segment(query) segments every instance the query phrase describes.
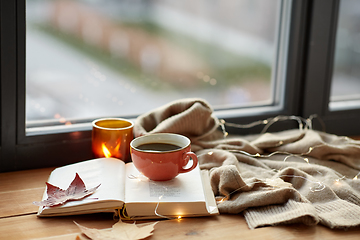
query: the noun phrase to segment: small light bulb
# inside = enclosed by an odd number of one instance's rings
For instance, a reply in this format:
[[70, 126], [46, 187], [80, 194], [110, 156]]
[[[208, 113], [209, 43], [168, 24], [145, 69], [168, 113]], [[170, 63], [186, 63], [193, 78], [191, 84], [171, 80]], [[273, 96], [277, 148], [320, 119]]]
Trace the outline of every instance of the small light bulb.
[[340, 179], [336, 179], [334, 182], [335, 185], [340, 186], [341, 184]]

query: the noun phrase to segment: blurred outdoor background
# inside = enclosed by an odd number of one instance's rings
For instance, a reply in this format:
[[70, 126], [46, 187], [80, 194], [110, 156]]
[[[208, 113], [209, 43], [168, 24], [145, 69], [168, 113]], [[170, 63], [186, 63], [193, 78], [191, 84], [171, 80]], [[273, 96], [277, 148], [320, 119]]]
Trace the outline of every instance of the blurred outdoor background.
[[203, 97], [215, 107], [234, 107], [273, 102], [271, 77], [276, 51], [276, 39], [279, 11], [279, 1], [245, 0], [193, 0], [176, 1], [172, 0], [27, 0], [27, 28], [26, 77], [27, 83], [26, 110], [27, 122], [56, 119], [69, 125], [71, 120], [112, 116], [135, 116], [176, 99], [188, 97]]
[[[274, 88], [276, 83], [272, 78], [277, 60], [280, 7], [281, 0], [266, 1], [262, 0], [122, 0], [27, 0], [26, 67], [26, 113], [27, 123], [42, 122], [48, 121], [69, 124], [77, 120], [112, 116], [133, 117], [174, 100], [189, 97], [200, 97], [205, 99], [215, 108], [230, 108], [269, 104], [274, 102]], [[335, 101], [347, 98], [360, 98], [360, 4], [355, 0], [342, 0], [340, 9], [331, 100]]]
[[[338, 19], [337, 33], [335, 53], [334, 68], [331, 93], [331, 101], [340, 103], [347, 100], [354, 100], [358, 102], [360, 100], [360, 2], [356, 0], [342, 0], [340, 3], [340, 9]], [[357, 103], [357, 108], [359, 108], [359, 103]]]

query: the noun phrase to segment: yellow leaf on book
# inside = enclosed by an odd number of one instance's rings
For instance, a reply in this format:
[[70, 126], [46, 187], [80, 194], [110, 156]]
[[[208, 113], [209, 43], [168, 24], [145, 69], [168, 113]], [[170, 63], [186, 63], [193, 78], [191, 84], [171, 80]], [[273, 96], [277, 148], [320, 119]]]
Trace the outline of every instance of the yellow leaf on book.
[[[91, 239], [96, 240], [135, 240], [143, 239], [153, 234], [154, 227], [157, 222], [150, 224], [146, 223], [144, 224], [140, 224], [136, 225], [135, 223], [131, 224], [122, 222], [123, 221], [119, 220], [120, 221], [113, 225], [111, 229], [100, 229], [102, 230], [92, 228], [88, 228], [81, 225], [75, 222], [74, 223], [80, 228], [81, 232]], [[77, 239], [85, 239], [80, 236], [78, 236]]]

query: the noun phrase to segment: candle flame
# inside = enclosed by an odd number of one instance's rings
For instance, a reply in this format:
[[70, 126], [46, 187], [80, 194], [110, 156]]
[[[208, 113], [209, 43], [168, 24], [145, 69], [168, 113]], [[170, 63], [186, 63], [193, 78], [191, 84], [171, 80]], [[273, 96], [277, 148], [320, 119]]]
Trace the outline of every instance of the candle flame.
[[104, 155], [106, 158], [110, 158], [111, 156], [111, 154], [107, 147], [106, 147], [104, 143], [102, 145], [102, 150], [104, 154]]
[[115, 147], [114, 150], [115, 152], [119, 152], [120, 145], [120, 141]]

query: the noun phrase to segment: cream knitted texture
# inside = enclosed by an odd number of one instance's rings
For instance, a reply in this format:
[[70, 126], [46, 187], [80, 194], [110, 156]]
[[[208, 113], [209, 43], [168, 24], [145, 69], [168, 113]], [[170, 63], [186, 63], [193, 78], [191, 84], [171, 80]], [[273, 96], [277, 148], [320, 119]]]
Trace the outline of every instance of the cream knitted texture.
[[218, 206], [221, 213], [229, 213], [234, 214], [243, 213], [250, 229], [280, 224], [299, 223], [312, 225], [320, 223], [331, 228], [346, 228], [360, 225], [360, 180], [352, 179], [360, 172], [360, 142], [348, 138], [310, 130], [291, 130], [275, 133], [267, 133], [250, 137], [234, 136], [224, 138], [220, 131], [216, 131], [219, 121], [213, 116], [211, 107], [206, 101], [199, 99], [186, 99], [179, 101], [173, 102], [141, 116], [135, 121], [134, 132], [135, 136], [157, 132], [170, 132], [182, 134], [192, 138], [192, 149], [198, 156], [200, 167], [209, 170], [212, 190], [219, 201]]
[[309, 203], [301, 203], [294, 201], [290, 199], [286, 203], [279, 206], [275, 205], [268, 205], [263, 207], [259, 207], [254, 209], [245, 210], [244, 215], [250, 229], [253, 229], [258, 226], [263, 226], [281, 223], [285, 224], [298, 223], [300, 222], [307, 225], [314, 225], [318, 223], [319, 219], [315, 210], [313, 206]]
[[135, 122], [134, 127], [134, 131], [135, 137], [147, 134], [163, 132], [178, 133], [186, 136], [193, 140], [203, 138], [215, 131], [219, 124], [217, 118], [212, 115], [212, 109], [208, 103], [200, 99], [184, 99], [184, 100], [172, 102], [166, 105], [153, 110], [138, 117]]

